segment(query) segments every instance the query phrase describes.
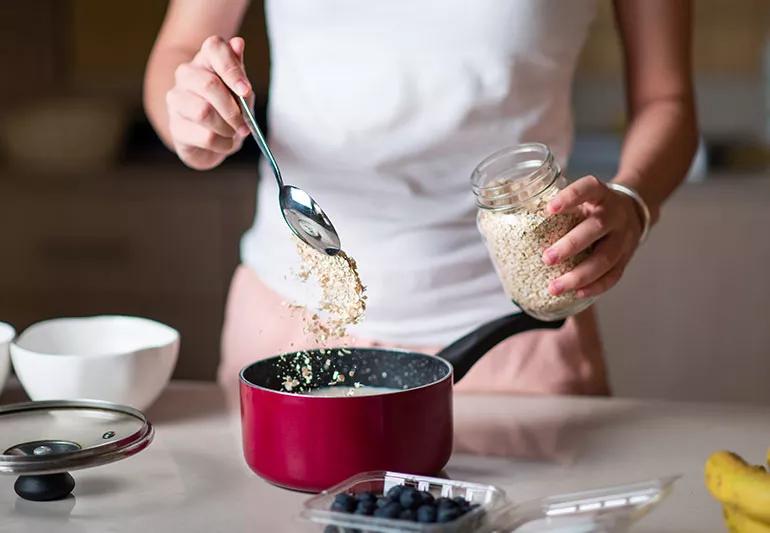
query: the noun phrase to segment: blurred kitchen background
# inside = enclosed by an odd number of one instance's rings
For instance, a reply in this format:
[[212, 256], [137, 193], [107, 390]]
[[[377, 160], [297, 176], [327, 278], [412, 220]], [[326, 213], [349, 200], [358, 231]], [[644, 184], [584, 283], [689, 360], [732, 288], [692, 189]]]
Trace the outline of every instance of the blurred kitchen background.
[[[0, 317], [19, 329], [48, 317], [114, 313], [149, 316], [181, 330], [182, 346], [176, 377], [212, 380], [218, 359], [219, 335], [229, 278], [238, 260], [238, 239], [253, 217], [257, 153], [252, 143], [217, 170], [203, 174], [188, 170], [157, 140], [141, 109], [142, 72], [167, 4], [157, 0], [8, 0], [0, 2], [0, 150]], [[616, 394], [684, 399], [770, 401], [770, 274], [770, 63], [770, 4], [765, 0], [696, 0], [694, 53], [702, 145], [686, 185], [673, 199], [648, 244], [641, 251], [621, 284], [599, 306], [613, 385]], [[570, 176], [593, 173], [609, 179], [617, 165], [624, 119], [621, 58], [609, 0], [599, 0], [600, 10], [582, 58], [575, 85], [576, 141]], [[247, 41], [246, 63], [258, 97], [258, 113], [262, 120], [270, 72], [261, 1], [254, 1], [242, 33]]]

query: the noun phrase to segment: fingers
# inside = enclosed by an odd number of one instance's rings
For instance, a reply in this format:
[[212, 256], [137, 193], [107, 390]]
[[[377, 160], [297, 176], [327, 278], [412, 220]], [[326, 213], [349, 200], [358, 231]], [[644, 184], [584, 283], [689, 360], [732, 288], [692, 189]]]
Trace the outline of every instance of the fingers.
[[214, 131], [199, 123], [179, 116], [175, 119], [170, 121], [170, 126], [172, 137], [177, 144], [186, 147], [193, 147], [207, 150], [221, 154], [230, 154], [242, 139], [219, 135]]
[[241, 96], [246, 97], [251, 91], [251, 86], [246, 75], [242, 61], [243, 45], [243, 40], [239, 38], [240, 53], [235, 52], [230, 43], [217, 36], [211, 36], [203, 42], [201, 49], [194, 62], [214, 71], [232, 91]]
[[242, 65], [243, 65], [244, 61], [245, 43], [244, 39], [240, 37], [234, 37], [229, 40], [230, 46], [234, 52], [239, 58]]
[[573, 290], [578, 298], [594, 296], [606, 291], [617, 283], [632, 255], [638, 241], [637, 230], [634, 224], [629, 225], [635, 206], [612, 193], [603, 183], [593, 176], [585, 176], [561, 191], [548, 205], [548, 211], [556, 213], [579, 208], [587, 217], [560, 239], [544, 251], [542, 260], [548, 265], [555, 265], [586, 250], [595, 243], [595, 247], [587, 257], [570, 271], [553, 280], [548, 287], [550, 294], [557, 296]]
[[554, 214], [566, 211], [577, 207], [586, 202], [590, 202], [596, 204], [601, 204], [608, 194], [609, 190], [599, 179], [594, 176], [586, 176], [571, 184], [559, 192], [548, 204], [547, 209], [550, 214]]
[[175, 113], [188, 120], [204, 126], [213, 131], [217, 134], [224, 137], [234, 137], [236, 132], [221, 116], [209, 102], [197, 94], [187, 91], [177, 89], [173, 89], [167, 93], [167, 104], [169, 111]]
[[235, 37], [227, 41], [217, 36], [213, 36], [206, 39], [191, 62], [180, 64], [175, 71], [175, 86], [166, 94], [170, 132], [176, 150], [182, 160], [191, 167], [202, 169], [217, 165], [228, 155], [238, 149], [249, 132], [233, 93], [246, 97], [252, 104], [254, 95], [243, 65], [245, 42], [241, 37]]
[[552, 295], [557, 296], [565, 292], [582, 289], [592, 284], [616, 268], [625, 251], [623, 234], [613, 233], [603, 240], [599, 242], [590, 255], [572, 270], [564, 274], [550, 283], [548, 289]]
[[598, 207], [592, 215], [581, 222], [555, 243], [544, 251], [543, 260], [546, 265], [554, 265], [578, 254], [588, 248], [595, 242], [607, 235], [613, 227], [608, 210]]
[[175, 74], [178, 88], [185, 89], [196, 94], [213, 106], [217, 114], [235, 131], [248, 131], [242, 117], [240, 108], [219, 76], [213, 72], [189, 63], [178, 66]]
[[[229, 43], [234, 52], [239, 56], [242, 65], [244, 64], [245, 42], [243, 38], [239, 37], [234, 37], [230, 39]], [[253, 109], [255, 100], [255, 94], [253, 90], [251, 90], [246, 98], [247, 102], [248, 102], [250, 107]]]
[[625, 268], [630, 258], [624, 256], [616, 265], [601, 277], [595, 281], [583, 287], [576, 291], [577, 298], [587, 298], [599, 295], [607, 291], [616, 285], [622, 277]]

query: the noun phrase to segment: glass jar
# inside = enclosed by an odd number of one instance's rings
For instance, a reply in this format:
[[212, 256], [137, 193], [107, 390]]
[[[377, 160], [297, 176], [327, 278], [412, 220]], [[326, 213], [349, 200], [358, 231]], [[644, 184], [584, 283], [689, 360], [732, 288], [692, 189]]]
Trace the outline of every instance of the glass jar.
[[584, 219], [578, 211], [547, 215], [545, 209], [547, 202], [568, 184], [548, 146], [538, 143], [528, 143], [504, 149], [493, 154], [480, 163], [474, 171], [471, 180], [478, 210], [477, 224], [491, 257], [506, 294], [521, 310], [538, 319], [549, 321], [561, 319], [580, 312], [592, 304], [595, 298], [578, 298], [573, 290], [557, 296], [551, 295], [547, 288], [551, 281], [571, 270], [591, 253], [590, 249], [551, 267], [543, 263], [542, 253]]

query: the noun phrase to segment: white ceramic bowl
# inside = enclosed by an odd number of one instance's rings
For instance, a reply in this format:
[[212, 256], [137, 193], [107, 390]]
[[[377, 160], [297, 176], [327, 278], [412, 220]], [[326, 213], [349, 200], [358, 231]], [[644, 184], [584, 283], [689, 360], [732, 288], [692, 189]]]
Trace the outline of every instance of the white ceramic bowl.
[[2, 391], [8, 375], [9, 367], [9, 346], [15, 335], [15, 331], [13, 327], [6, 323], [0, 322], [0, 393]]
[[144, 409], [153, 403], [168, 383], [176, 363], [179, 347], [179, 334], [173, 328], [152, 320], [137, 317], [119, 316], [97, 316], [80, 318], [63, 318], [44, 321], [30, 326], [10, 345], [11, 357], [15, 371], [26, 392], [32, 400], [67, 399], [99, 399]]

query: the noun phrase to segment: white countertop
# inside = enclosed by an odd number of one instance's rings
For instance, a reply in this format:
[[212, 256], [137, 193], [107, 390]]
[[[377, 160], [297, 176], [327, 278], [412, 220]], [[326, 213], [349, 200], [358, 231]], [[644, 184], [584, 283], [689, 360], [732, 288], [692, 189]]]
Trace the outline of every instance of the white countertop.
[[[712, 501], [702, 483], [702, 467], [710, 452], [726, 447], [759, 462], [770, 444], [770, 408], [763, 406], [679, 403], [595, 398], [456, 395], [456, 450], [445, 472], [452, 478], [498, 485], [515, 501], [674, 474], [683, 474], [672, 495], [632, 530], [638, 532], [724, 532], [719, 505]], [[59, 502], [37, 503], [20, 500], [13, 491], [13, 477], [0, 475], [0, 532], [134, 532], [139, 531], [246, 532], [321, 531], [295, 518], [307, 495], [276, 488], [252, 474], [241, 457], [238, 413], [227, 409], [221, 392], [212, 384], [174, 383], [147, 413], [157, 428], [156, 438], [149, 448], [128, 460], [74, 473], [77, 484], [73, 496]]]

